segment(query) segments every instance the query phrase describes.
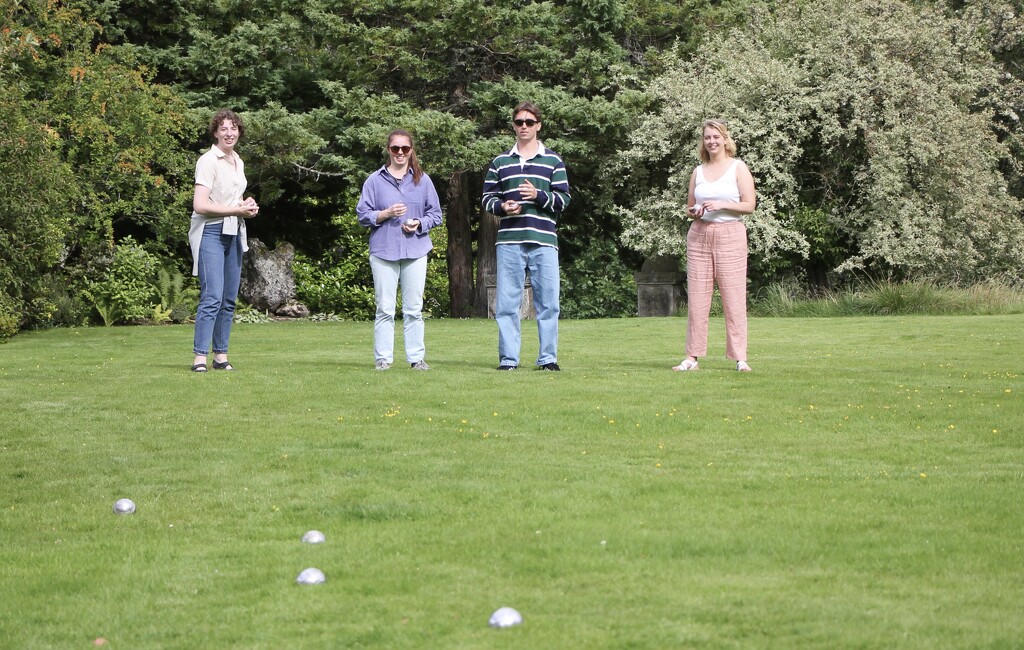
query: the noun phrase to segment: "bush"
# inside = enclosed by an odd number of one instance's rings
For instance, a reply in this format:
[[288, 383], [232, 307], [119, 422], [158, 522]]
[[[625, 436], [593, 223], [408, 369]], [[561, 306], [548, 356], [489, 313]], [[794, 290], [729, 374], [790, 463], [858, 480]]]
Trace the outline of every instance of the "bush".
[[4, 343], [16, 334], [18, 330], [21, 317], [21, 312], [17, 301], [5, 293], [0, 290], [0, 343]]
[[166, 314], [166, 319], [176, 323], [184, 322], [195, 315], [198, 305], [200, 292], [196, 279], [191, 276], [187, 277], [177, 269], [164, 267], [157, 271], [156, 284], [157, 293], [159, 300], [158, 313]]
[[106, 327], [121, 322], [140, 322], [150, 318], [159, 299], [155, 282], [160, 263], [158, 258], [144, 249], [130, 235], [116, 246], [107, 276], [101, 281], [89, 281], [84, 296], [93, 304]]
[[[368, 234], [355, 220], [355, 216], [350, 214], [336, 222], [343, 225], [343, 233], [329, 253], [321, 260], [314, 260], [300, 253], [296, 254], [293, 269], [298, 299], [309, 307], [312, 313], [328, 313], [355, 320], [370, 320], [374, 318], [376, 308], [372, 273], [369, 261]], [[425, 316], [441, 317], [450, 314], [450, 302], [446, 259], [447, 231], [443, 225], [430, 231], [434, 249], [429, 256], [423, 309]], [[401, 304], [401, 291], [398, 292], [398, 309]]]
[[758, 210], [747, 219], [752, 256], [769, 269], [775, 261], [810, 260], [810, 281], [823, 284], [831, 273], [928, 277], [966, 285], [997, 273], [1020, 274], [1024, 264], [1024, 222], [1020, 218], [1023, 197], [1009, 195], [1007, 184], [1020, 176], [1010, 143], [1019, 137], [1020, 86], [993, 56], [995, 32], [982, 11], [951, 12], [941, 4], [867, 0], [770, 3], [770, 10], [758, 9], [740, 30], [712, 30], [693, 60], [673, 63], [647, 87], [653, 112], [642, 117], [609, 168], [616, 182], [636, 196], [622, 210], [624, 243], [641, 252], [677, 254], [685, 249], [685, 203], [703, 118], [725, 118], [758, 185]]
[[35, 285], [34, 296], [30, 302], [28, 314], [28, 327], [41, 328], [65, 326], [80, 326], [88, 324], [91, 305], [87, 303], [82, 294], [82, 280], [73, 273], [55, 271], [43, 275]]
[[579, 319], [633, 316], [637, 315], [637, 291], [633, 271], [624, 265], [613, 243], [606, 240], [596, 240], [567, 266], [561, 269], [561, 285], [560, 307], [562, 317]]
[[450, 315], [451, 311], [446, 251], [447, 251], [448, 235], [446, 225], [442, 225], [431, 230], [431, 238], [435, 248], [429, 255], [423, 308], [424, 316], [443, 317]]
[[335, 313], [347, 318], [359, 320], [366, 320], [374, 318], [375, 306], [372, 275], [369, 263], [368, 245], [366, 239], [353, 232], [347, 232], [341, 237], [328, 255], [320, 260], [313, 260], [300, 253], [296, 253], [293, 268], [297, 298], [309, 307], [312, 312]]

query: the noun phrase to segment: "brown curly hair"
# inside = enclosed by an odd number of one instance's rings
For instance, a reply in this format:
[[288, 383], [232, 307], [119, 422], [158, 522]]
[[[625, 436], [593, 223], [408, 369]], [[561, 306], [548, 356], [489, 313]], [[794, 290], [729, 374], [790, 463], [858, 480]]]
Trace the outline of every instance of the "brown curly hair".
[[220, 109], [212, 118], [208, 128], [208, 134], [211, 139], [216, 141], [216, 132], [224, 121], [229, 121], [237, 127], [239, 132], [239, 140], [244, 134], [245, 128], [239, 115], [229, 109]]

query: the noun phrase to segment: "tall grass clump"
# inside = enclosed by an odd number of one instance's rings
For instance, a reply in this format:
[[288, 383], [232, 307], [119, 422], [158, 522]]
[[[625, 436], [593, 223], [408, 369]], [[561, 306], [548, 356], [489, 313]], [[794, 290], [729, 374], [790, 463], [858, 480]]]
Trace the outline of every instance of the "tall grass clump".
[[812, 293], [795, 285], [786, 283], [771, 283], [750, 296], [750, 315], [778, 317], [826, 317], [892, 315], [1008, 315], [1024, 313], [1024, 290], [1007, 282], [996, 280], [968, 287], [960, 287], [923, 280], [900, 282], [886, 279], [869, 281], [860, 287]]

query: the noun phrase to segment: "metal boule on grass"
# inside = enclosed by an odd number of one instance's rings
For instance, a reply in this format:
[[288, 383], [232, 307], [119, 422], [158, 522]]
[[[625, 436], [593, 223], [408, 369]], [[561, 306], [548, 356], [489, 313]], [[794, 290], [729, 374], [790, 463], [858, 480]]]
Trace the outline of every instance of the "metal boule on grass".
[[325, 542], [325, 534], [317, 530], [310, 530], [303, 535], [302, 542], [310, 544], [320, 544]]
[[296, 581], [300, 584], [319, 584], [324, 583], [326, 579], [324, 573], [318, 569], [314, 568], [307, 568], [299, 574]]
[[135, 513], [136, 509], [135, 503], [131, 499], [125, 498], [117, 500], [113, 506], [113, 511], [115, 514], [126, 515]]
[[492, 614], [489, 620], [489, 626], [497, 628], [506, 628], [521, 624], [524, 621], [521, 615], [516, 609], [509, 607], [501, 607]]

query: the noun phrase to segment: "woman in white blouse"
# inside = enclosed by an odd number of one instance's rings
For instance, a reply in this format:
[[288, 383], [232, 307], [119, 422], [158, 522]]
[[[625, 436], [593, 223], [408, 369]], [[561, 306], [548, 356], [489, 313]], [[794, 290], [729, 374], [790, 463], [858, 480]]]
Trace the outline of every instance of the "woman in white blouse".
[[743, 216], [752, 213], [756, 206], [754, 181], [745, 163], [736, 157], [736, 146], [724, 121], [707, 119], [702, 125], [702, 139], [697, 152], [702, 163], [694, 169], [689, 182], [688, 215], [692, 221], [687, 236], [687, 291], [688, 315], [685, 358], [673, 371], [694, 371], [699, 368], [698, 358], [707, 354], [708, 323], [713, 290], [716, 282], [721, 295], [726, 327], [726, 357], [736, 361], [736, 370], [746, 372], [752, 370], [747, 363], [747, 320], [746, 311], [747, 239]]
[[208, 132], [216, 144], [197, 161], [195, 188], [189, 238], [194, 260], [193, 275], [199, 275], [200, 297], [195, 323], [193, 372], [206, 372], [211, 342], [214, 358], [213, 369], [234, 370], [227, 357], [230, 333], [240, 281], [242, 255], [247, 249], [245, 219], [256, 216], [260, 208], [252, 197], [242, 199], [247, 184], [242, 161], [234, 149], [245, 130], [240, 117], [232, 111], [223, 108], [212, 118]]

